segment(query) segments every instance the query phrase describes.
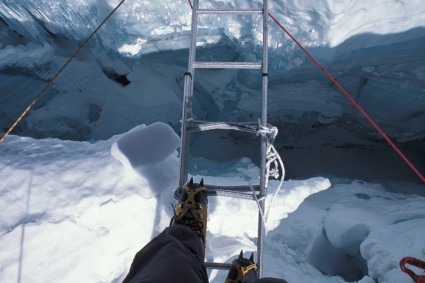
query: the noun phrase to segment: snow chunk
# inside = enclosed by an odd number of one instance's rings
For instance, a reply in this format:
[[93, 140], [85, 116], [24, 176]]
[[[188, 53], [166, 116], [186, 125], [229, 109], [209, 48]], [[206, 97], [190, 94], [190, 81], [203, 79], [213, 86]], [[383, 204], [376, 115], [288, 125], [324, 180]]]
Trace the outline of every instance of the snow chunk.
[[362, 208], [349, 208], [345, 207], [343, 210], [341, 206], [341, 209], [337, 209], [330, 211], [328, 216], [324, 220], [324, 226], [328, 239], [333, 246], [340, 248], [345, 248], [353, 245], [357, 245], [367, 237], [371, 228], [387, 222], [382, 219], [384, 217], [377, 215], [372, 211]]
[[147, 41], [147, 40], [140, 38], [139, 38], [132, 44], [124, 44], [119, 48], [118, 49], [119, 52], [123, 54], [128, 54], [132, 56], [134, 56], [138, 54], [141, 50], [143, 46]]
[[130, 131], [115, 141], [111, 148], [111, 155], [119, 161], [125, 166], [129, 168], [136, 168], [145, 165], [157, 163], [165, 159], [173, 153], [178, 147], [180, 143], [180, 138], [169, 125], [159, 122], [146, 126], [139, 126]]

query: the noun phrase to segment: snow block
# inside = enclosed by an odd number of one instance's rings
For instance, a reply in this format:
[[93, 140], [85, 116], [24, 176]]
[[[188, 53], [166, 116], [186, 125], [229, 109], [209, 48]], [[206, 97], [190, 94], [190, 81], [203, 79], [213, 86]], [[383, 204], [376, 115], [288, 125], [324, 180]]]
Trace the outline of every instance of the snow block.
[[129, 168], [137, 168], [141, 166], [157, 163], [165, 159], [173, 153], [180, 145], [180, 138], [168, 124], [158, 122], [145, 127], [137, 127], [122, 136], [116, 141], [113, 144], [111, 148], [111, 155], [125, 166]]
[[363, 209], [342, 207], [340, 208], [335, 208], [328, 213], [324, 220], [324, 226], [328, 239], [333, 246], [337, 248], [348, 248], [351, 246], [358, 246], [368, 235], [370, 231], [370, 227], [374, 227], [386, 222], [385, 221], [382, 216], [378, 215], [372, 211]]

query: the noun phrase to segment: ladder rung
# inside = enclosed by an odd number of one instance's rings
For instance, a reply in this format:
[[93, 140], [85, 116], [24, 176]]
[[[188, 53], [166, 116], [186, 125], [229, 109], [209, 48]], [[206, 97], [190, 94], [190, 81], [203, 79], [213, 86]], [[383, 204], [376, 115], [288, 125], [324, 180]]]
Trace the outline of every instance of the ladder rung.
[[199, 9], [197, 10], [198, 14], [234, 14], [245, 15], [262, 14], [264, 10], [260, 9], [253, 9], [245, 10], [229, 9], [231, 10], [223, 9]]
[[204, 266], [207, 268], [218, 269], [230, 269], [232, 265], [230, 264], [222, 263], [208, 262], [204, 262]]
[[[205, 185], [206, 187], [209, 191], [220, 190], [236, 191], [241, 192], [251, 192], [251, 190], [249, 186], [225, 186], [209, 185]], [[254, 185], [251, 187], [253, 187], [255, 191], [259, 191], [259, 185]]]
[[197, 61], [199, 62], [194, 62], [193, 67], [196, 68], [201, 68], [208, 69], [206, 68], [226, 69], [259, 69], [263, 66], [261, 62], [201, 62]]
[[[208, 193], [208, 196], [225, 196], [237, 198], [241, 199], [254, 200], [256, 199], [253, 196], [251, 188], [248, 186], [220, 186], [206, 185]], [[260, 189], [260, 185], [256, 185], [252, 186], [255, 192], [259, 193]], [[257, 198], [259, 197], [257, 194]]]
[[[241, 192], [235, 192], [224, 190], [214, 190], [216, 191], [212, 191], [208, 192], [208, 196], [214, 196], [227, 197], [239, 199], [251, 200], [255, 200], [255, 199], [252, 194], [253, 193]], [[257, 198], [259, 198], [258, 195]]]
[[258, 122], [247, 122], [243, 123], [227, 122], [214, 122], [202, 121], [192, 120], [187, 123], [187, 129], [189, 132], [193, 132], [213, 130], [235, 130], [247, 132], [252, 133], [257, 133], [258, 129]]

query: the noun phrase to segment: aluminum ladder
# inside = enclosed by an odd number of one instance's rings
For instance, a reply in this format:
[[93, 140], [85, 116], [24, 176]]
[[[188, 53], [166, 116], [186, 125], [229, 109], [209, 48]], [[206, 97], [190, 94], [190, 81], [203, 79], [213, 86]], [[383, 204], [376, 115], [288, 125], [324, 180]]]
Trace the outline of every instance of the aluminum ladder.
[[[199, 0], [193, 0], [190, 42], [188, 64], [188, 68], [184, 78], [184, 88], [181, 135], [180, 160], [180, 174], [179, 185], [181, 186], [187, 182], [188, 178], [188, 166], [190, 150], [190, 134], [194, 132], [213, 130], [234, 130], [257, 134], [259, 129], [267, 127], [267, 101], [268, 79], [268, 27], [267, 23], [268, 13], [268, 0], [263, 0], [263, 6], [259, 9], [240, 10], [208, 9], [199, 9]], [[262, 69], [262, 76], [261, 117], [258, 122], [249, 122], [243, 123], [207, 121], [194, 120], [192, 117], [192, 104], [195, 73], [195, 69]], [[196, 61], [196, 46], [197, 40], [198, 18], [201, 15], [224, 15], [262, 15], [263, 33], [263, 40], [262, 61], [256, 62], [232, 62]], [[253, 192], [250, 186], [214, 186], [205, 184], [209, 196], [229, 196], [246, 199], [254, 200]], [[266, 172], [266, 152], [269, 141], [265, 135], [260, 135], [261, 143], [260, 183], [254, 187], [257, 199], [259, 199], [259, 208], [264, 212], [265, 205], [264, 198], [267, 193], [266, 182], [265, 178]], [[265, 228], [259, 211], [258, 224], [257, 257], [258, 274], [260, 279], [262, 274], [263, 246], [263, 240], [265, 233]], [[205, 264], [207, 268], [218, 269], [226, 269], [230, 268], [231, 264], [206, 262]]]

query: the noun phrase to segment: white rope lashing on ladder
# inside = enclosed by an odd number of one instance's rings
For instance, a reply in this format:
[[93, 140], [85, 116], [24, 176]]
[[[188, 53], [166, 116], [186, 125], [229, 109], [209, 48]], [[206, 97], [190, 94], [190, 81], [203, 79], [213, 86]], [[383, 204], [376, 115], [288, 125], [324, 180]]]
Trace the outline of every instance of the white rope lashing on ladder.
[[[276, 149], [273, 145], [274, 140], [278, 133], [277, 127], [271, 126], [266, 127], [262, 126], [259, 121], [259, 130], [257, 131], [257, 135], [260, 135], [266, 138], [267, 142], [266, 161], [265, 186], [267, 190], [270, 177], [277, 179], [280, 177], [280, 181], [278, 186], [276, 190], [272, 196], [269, 203], [267, 207], [266, 214], [260, 204], [260, 201], [265, 200], [266, 196], [258, 199], [254, 188], [250, 180], [249, 185], [251, 190], [253, 194], [253, 197], [257, 204], [263, 224], [264, 225], [266, 234], [268, 233], [267, 223], [274, 200], [280, 191], [282, 187], [285, 175], [285, 168], [282, 159]], [[279, 171], [279, 166], [281, 169], [281, 174]]]

